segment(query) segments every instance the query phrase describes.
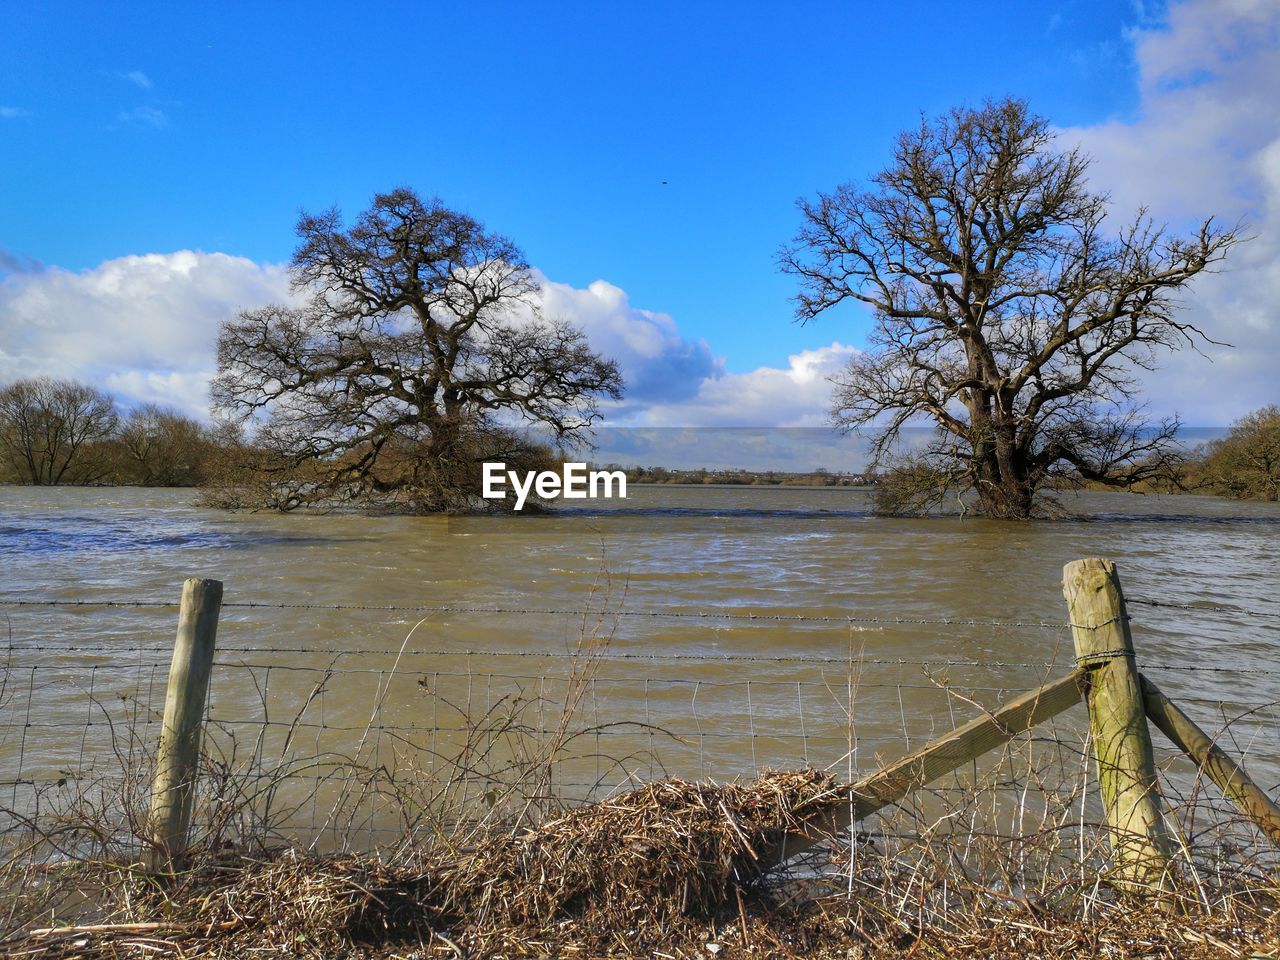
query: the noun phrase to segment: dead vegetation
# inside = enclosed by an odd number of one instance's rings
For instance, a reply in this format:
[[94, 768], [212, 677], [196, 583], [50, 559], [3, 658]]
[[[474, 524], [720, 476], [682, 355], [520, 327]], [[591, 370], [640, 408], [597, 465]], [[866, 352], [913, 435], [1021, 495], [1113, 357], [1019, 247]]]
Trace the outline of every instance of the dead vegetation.
[[469, 848], [434, 841], [388, 860], [369, 855], [317, 856], [287, 847], [255, 856], [200, 850], [188, 869], [167, 877], [148, 876], [134, 865], [96, 861], [48, 863], [5, 877], [32, 890], [60, 888], [62, 905], [53, 924], [30, 912], [3, 942], [9, 956], [27, 958], [245, 957], [260, 954], [301, 957], [818, 957], [1280, 957], [1274, 877], [1258, 862], [1236, 861], [1227, 873], [1184, 863], [1179, 893], [1159, 904], [1141, 906], [1109, 892], [1093, 846], [1080, 862], [1064, 854], [1070, 843], [1051, 832], [1014, 842], [974, 829], [923, 835], [910, 829], [922, 811], [903, 808], [882, 824], [886, 832], [837, 841], [788, 876], [768, 872], [765, 852], [785, 833], [804, 829], [844, 800], [829, 773], [769, 772], [753, 783], [718, 785], [668, 779], [548, 818], [535, 826], [468, 834]]
[[667, 779], [512, 834], [496, 833], [466, 851], [450, 851], [446, 844], [391, 865], [369, 857], [316, 858], [287, 849], [268, 859], [213, 860], [163, 881], [125, 867], [85, 869], [78, 882], [96, 887], [96, 922], [25, 931], [12, 955], [47, 957], [111, 957], [165, 951], [175, 955], [242, 956], [261, 949], [290, 955], [333, 956], [359, 949], [371, 952], [399, 943], [482, 956], [504, 953], [554, 953], [574, 945], [594, 951], [654, 949], [695, 936], [730, 913], [748, 930], [747, 904], [755, 916], [767, 901], [761, 853], [840, 801], [830, 775], [806, 771], [767, 774], [754, 783], [712, 786]]
[[[750, 957], [875, 958], [1280, 957], [1276, 857], [1246, 825], [1225, 820], [1201, 792], [1177, 794], [1177, 891], [1154, 905], [1126, 901], [1109, 886], [1106, 829], [1091, 820], [1091, 749], [1064, 730], [1017, 738], [983, 765], [923, 790], [781, 869], [768, 869], [780, 836], [811, 829], [845, 799], [831, 773], [809, 770], [766, 773], [754, 781], [719, 784], [666, 777], [575, 806], [556, 794], [560, 765], [580, 762], [592, 729], [583, 721], [582, 700], [610, 630], [585, 630], [561, 700], [496, 701], [469, 721], [464, 739], [426, 765], [417, 746], [390, 763], [361, 736], [349, 756], [305, 757], [264, 771], [261, 758], [296, 742], [294, 722], [281, 745], [238, 745], [213, 731], [207, 743], [196, 842], [183, 869], [163, 877], [144, 872], [150, 758], [143, 727], [125, 725], [116, 731], [116, 779], [89, 784], [77, 777], [39, 797], [32, 813], [0, 805], [0, 955], [28, 960], [166, 957], [453, 958], [634, 956], [728, 960]], [[330, 789], [330, 824], [346, 842], [332, 853], [321, 853], [297, 834], [290, 781]], [[361, 814], [373, 800], [392, 811], [397, 834], [352, 854], [364, 836]], [[534, 720], [543, 707], [559, 713], [548, 726]]]

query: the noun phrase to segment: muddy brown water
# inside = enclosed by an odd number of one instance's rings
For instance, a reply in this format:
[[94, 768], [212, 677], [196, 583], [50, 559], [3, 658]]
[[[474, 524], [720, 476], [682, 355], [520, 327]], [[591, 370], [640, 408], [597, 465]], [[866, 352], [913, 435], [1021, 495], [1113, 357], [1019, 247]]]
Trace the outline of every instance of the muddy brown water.
[[[103, 601], [175, 601], [188, 575], [224, 580], [229, 605], [223, 612], [210, 711], [215, 745], [244, 769], [277, 770], [284, 757], [359, 756], [362, 762], [421, 769], [456, 758], [466, 728], [487, 718], [493, 750], [473, 763], [476, 796], [501, 779], [503, 762], [553, 735], [568, 694], [576, 688], [572, 740], [552, 788], [582, 795], [667, 773], [728, 779], [763, 768], [809, 764], [849, 774], [921, 743], [988, 705], [1068, 668], [1071, 648], [1060, 584], [1062, 564], [1085, 555], [1112, 557], [1133, 600], [1131, 611], [1141, 666], [1208, 727], [1219, 729], [1269, 788], [1280, 782], [1275, 702], [1280, 699], [1280, 505], [1092, 492], [1067, 498], [1082, 520], [1014, 524], [955, 518], [887, 519], [872, 516], [864, 489], [632, 486], [627, 501], [595, 502], [543, 516], [443, 518], [229, 514], [197, 508], [189, 491], [0, 488], [0, 597], [8, 601], [86, 601], [84, 606], [0, 605], [7, 660], [0, 697], [0, 796], [21, 807], [50, 785], [136, 764], [158, 728], [176, 609], [168, 606], [95, 606]], [[328, 793], [299, 793], [293, 822], [312, 829], [326, 824]], [[574, 651], [585, 636], [601, 657], [573, 688]]]

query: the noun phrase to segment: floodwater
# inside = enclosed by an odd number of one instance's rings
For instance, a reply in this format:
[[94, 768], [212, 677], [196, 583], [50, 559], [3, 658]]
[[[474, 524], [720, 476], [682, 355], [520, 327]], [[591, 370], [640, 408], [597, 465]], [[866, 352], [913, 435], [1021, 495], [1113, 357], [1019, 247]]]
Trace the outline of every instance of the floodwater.
[[[874, 518], [864, 489], [631, 486], [629, 499], [561, 509], [551, 516], [446, 518], [230, 514], [197, 508], [190, 490], [0, 488], [0, 600], [1, 627], [9, 653], [0, 688], [0, 781], [15, 793], [111, 766], [129, 739], [126, 761], [156, 735], [176, 614], [174, 603], [187, 576], [213, 577], [226, 584], [210, 710], [218, 750], [269, 768], [291, 757], [339, 754], [422, 768], [456, 756], [466, 729], [489, 722], [489, 740], [526, 736], [532, 744], [554, 735], [569, 699], [576, 739], [563, 750], [587, 756], [561, 771], [561, 790], [583, 792], [668, 773], [726, 779], [762, 768], [806, 764], [852, 773], [975, 715], [973, 702], [990, 705], [1070, 668], [1071, 644], [1060, 583], [1063, 563], [1084, 556], [1112, 557], [1131, 601], [1131, 613], [1140, 666], [1207, 727], [1220, 730], [1270, 788], [1280, 780], [1274, 704], [1280, 697], [1280, 504], [1090, 492], [1066, 500], [1083, 519], [1015, 524], [956, 518]], [[496, 753], [470, 767], [480, 785], [502, 775]], [[574, 656], [584, 639], [597, 658], [586, 665]], [[316, 800], [302, 818], [325, 820]]]

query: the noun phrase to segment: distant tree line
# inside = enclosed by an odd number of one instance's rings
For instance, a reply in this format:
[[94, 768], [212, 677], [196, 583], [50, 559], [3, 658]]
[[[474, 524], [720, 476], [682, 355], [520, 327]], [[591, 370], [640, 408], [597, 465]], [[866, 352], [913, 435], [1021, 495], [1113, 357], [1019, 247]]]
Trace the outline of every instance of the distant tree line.
[[0, 482], [34, 485], [88, 484], [131, 484], [151, 486], [196, 486], [208, 480], [217, 454], [230, 439], [215, 429], [169, 408], [147, 403], [122, 414], [111, 397], [93, 386], [69, 380], [40, 377], [17, 380], [0, 388]]
[[[633, 467], [625, 471], [629, 482], [644, 484], [689, 484], [779, 486], [858, 486], [875, 484], [875, 473], [838, 473], [822, 467], [809, 471], [781, 471], [775, 470], [753, 471], [742, 469], [671, 469], [660, 466]], [[610, 469], [619, 468], [611, 464]]]
[[[170, 408], [147, 403], [122, 413], [108, 394], [86, 383], [38, 376], [0, 386], [0, 482], [33, 485], [79, 484], [205, 487], [210, 502], [222, 502], [231, 487], [243, 487], [245, 461], [273, 456], [271, 450], [247, 443], [238, 427], [229, 424], [209, 425]], [[1160, 489], [1213, 494], [1240, 499], [1280, 500], [1280, 406], [1272, 404], [1240, 418], [1224, 436], [1187, 453], [1172, 482]], [[886, 473], [845, 474], [818, 468], [807, 472], [690, 469], [632, 467], [625, 472], [632, 483], [840, 486], [874, 484], [882, 491], [877, 496], [892, 496], [895, 489], [912, 481], [901, 465]], [[558, 459], [551, 449], [530, 447], [526, 457], [539, 468], [554, 468]], [[251, 490], [244, 505], [262, 505]]]
[[1226, 435], [1205, 445], [1187, 465], [1184, 485], [1190, 489], [1201, 490], [1239, 499], [1280, 500], [1280, 406], [1273, 404], [1245, 416], [1234, 423]]

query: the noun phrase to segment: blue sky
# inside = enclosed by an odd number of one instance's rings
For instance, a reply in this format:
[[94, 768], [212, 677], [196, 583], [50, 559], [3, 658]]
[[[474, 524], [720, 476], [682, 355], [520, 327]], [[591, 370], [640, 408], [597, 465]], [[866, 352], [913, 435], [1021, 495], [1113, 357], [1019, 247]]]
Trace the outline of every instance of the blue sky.
[[[1014, 93], [1103, 153], [1102, 170], [1127, 200], [1127, 179], [1145, 180], [1123, 157], [1170, 97], [1229, 73], [1243, 35], [1274, 30], [1273, 3], [1219, 0], [1214, 19], [1238, 27], [1194, 75], [1160, 77], [1170, 58], [1159, 43], [1192, 42], [1209, 3], [1194, 0], [1172, 7], [1115, 2], [947, 4], [796, 3], [488, 4], [3, 4], [0, 8], [0, 267], [10, 268], [0, 287], [0, 360], [27, 370], [53, 342], [30, 333], [65, 322], [36, 309], [65, 293], [78, 309], [111, 311], [93, 298], [150, 270], [175, 277], [225, 269], [194, 293], [189, 317], [165, 279], [172, 324], [211, 323], [213, 314], [273, 288], [271, 266], [289, 259], [297, 212], [336, 205], [354, 214], [374, 192], [403, 184], [438, 196], [512, 237], [568, 303], [599, 280], [592, 310], [608, 301], [689, 362], [675, 367], [722, 390], [761, 369], [801, 378], [861, 345], [866, 319], [852, 309], [801, 329], [791, 319], [792, 281], [776, 273], [773, 255], [798, 227], [795, 198], [873, 173], [884, 162], [896, 131], [955, 105]], [[159, 346], [149, 340], [136, 391], [192, 391], [197, 375], [173, 381]], [[253, 282], [232, 278], [240, 259], [180, 268], [170, 261], [127, 260], [182, 251], [242, 258], [261, 268]], [[104, 349], [75, 361], [89, 375], [130, 394]], [[51, 356], [50, 372], [74, 372]]]

